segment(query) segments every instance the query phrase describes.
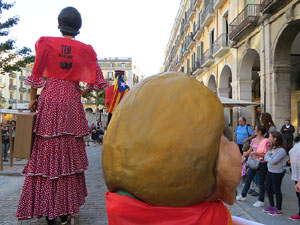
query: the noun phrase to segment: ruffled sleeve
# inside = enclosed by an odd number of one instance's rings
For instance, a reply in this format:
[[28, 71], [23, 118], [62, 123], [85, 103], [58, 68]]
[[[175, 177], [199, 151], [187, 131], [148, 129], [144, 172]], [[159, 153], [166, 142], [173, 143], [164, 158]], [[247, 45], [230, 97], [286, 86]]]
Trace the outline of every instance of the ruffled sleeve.
[[90, 90], [102, 90], [108, 87], [109, 86], [105, 79], [104, 79], [102, 71], [99, 65], [97, 63], [96, 74], [96, 82], [93, 84], [87, 84], [87, 88]]
[[34, 88], [43, 88], [45, 86], [46, 82], [42, 77], [38, 77], [32, 75], [28, 77], [27, 77], [24, 82], [26, 86], [27, 85], [28, 85]]

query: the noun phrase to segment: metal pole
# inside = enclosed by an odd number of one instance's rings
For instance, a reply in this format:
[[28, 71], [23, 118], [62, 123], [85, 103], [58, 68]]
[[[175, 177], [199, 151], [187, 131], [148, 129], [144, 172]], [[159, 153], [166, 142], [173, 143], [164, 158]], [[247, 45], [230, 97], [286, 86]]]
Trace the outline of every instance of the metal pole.
[[9, 146], [10, 152], [10, 167], [14, 166], [13, 165], [13, 161], [14, 149], [14, 145], [12, 137], [12, 127], [10, 124], [9, 129], [9, 144], [10, 148]]

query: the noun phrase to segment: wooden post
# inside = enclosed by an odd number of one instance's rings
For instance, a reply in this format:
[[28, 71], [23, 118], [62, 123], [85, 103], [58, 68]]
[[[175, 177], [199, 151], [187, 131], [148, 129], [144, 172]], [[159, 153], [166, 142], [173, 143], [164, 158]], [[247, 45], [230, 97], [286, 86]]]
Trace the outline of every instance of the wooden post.
[[10, 124], [9, 129], [9, 144], [10, 148], [9, 146], [10, 152], [10, 167], [14, 166], [13, 165], [14, 148], [14, 145], [12, 137], [12, 127]]
[[1, 153], [0, 162], [0, 171], [3, 171], [3, 162], [2, 153], [3, 155], [2, 148], [2, 131], [1, 129], [0, 135], [0, 139], [1, 143], [0, 148], [1, 152], [0, 150]]

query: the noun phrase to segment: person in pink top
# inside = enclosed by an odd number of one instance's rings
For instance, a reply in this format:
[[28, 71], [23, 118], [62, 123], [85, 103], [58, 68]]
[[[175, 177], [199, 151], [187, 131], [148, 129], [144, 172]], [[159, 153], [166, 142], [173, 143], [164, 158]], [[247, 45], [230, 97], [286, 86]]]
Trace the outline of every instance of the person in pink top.
[[265, 187], [264, 183], [267, 172], [267, 164], [264, 160], [264, 156], [267, 152], [268, 150], [269, 142], [268, 138], [265, 138], [264, 136], [266, 132], [266, 128], [263, 126], [257, 125], [255, 131], [256, 138], [252, 140], [250, 150], [245, 153], [243, 157], [247, 157], [258, 158], [260, 161], [259, 166], [257, 169], [253, 169], [249, 167], [247, 172], [245, 184], [242, 191], [241, 195], [238, 195], [236, 199], [239, 201], [246, 201], [246, 196], [250, 187], [251, 183], [251, 182], [257, 173], [259, 185], [259, 194], [258, 201], [257, 201], [252, 205], [255, 207], [263, 207], [264, 205]]

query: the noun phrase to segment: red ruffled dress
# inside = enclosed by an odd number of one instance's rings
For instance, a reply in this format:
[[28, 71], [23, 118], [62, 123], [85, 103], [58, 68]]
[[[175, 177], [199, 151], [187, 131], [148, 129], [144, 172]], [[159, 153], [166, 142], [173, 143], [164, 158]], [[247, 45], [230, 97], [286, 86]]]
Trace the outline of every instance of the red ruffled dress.
[[[26, 176], [16, 215], [19, 220], [47, 216], [51, 219], [61, 215], [74, 214], [79, 213], [79, 207], [85, 203], [85, 198], [87, 194], [84, 171], [87, 170], [88, 163], [83, 136], [88, 135], [90, 132], [81, 100], [81, 95], [79, 89], [79, 82], [75, 81], [71, 81], [48, 77], [47, 81], [39, 77], [29, 76], [24, 83], [35, 88], [43, 88], [38, 102], [36, 122], [34, 128], [36, 135], [33, 146], [31, 158], [23, 170], [22, 174]], [[108, 86], [103, 76], [99, 65], [96, 71], [96, 83], [87, 85], [87, 89], [96, 90], [103, 89]]]

